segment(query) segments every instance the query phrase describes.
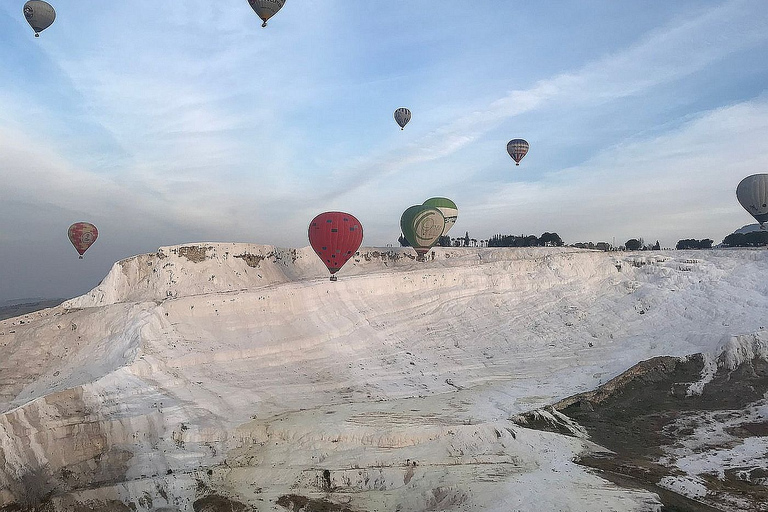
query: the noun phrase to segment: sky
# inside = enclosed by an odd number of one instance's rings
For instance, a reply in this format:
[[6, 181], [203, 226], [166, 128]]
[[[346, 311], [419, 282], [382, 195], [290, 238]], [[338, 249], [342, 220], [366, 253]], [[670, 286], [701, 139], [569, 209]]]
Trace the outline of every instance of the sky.
[[[753, 220], [735, 199], [735, 187], [746, 175], [768, 172], [768, 5], [765, 0], [616, 2], [612, 0], [437, 1], [289, 0], [264, 29], [246, 0], [188, 0], [108, 2], [57, 0], [55, 23], [36, 39], [22, 14], [23, 1], [0, 3], [0, 300], [78, 296], [97, 285], [115, 261], [169, 245], [199, 242], [248, 242], [286, 247], [306, 247], [308, 221], [325, 210], [352, 212], [364, 225], [364, 246], [397, 245], [400, 215], [408, 207], [438, 195], [455, 200], [460, 216], [450, 235], [486, 239], [494, 235], [557, 232], [566, 243], [608, 241], [620, 245], [632, 237], [671, 248], [683, 238], [720, 240]], [[99, 238], [81, 261], [66, 237], [69, 224], [90, 221], [99, 227]], [[505, 151], [512, 138], [526, 138], [531, 150], [517, 167]], [[402, 132], [393, 120], [393, 110], [408, 106], [414, 117]]]

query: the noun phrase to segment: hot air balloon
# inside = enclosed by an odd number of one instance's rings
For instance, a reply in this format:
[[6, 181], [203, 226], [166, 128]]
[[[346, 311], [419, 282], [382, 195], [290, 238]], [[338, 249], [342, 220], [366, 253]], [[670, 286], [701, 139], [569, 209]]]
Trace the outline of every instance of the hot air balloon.
[[267, 27], [267, 21], [281, 9], [285, 3], [285, 0], [247, 0], [250, 6], [263, 22], [262, 27]]
[[529, 150], [529, 146], [528, 142], [522, 139], [513, 139], [508, 142], [507, 146], [507, 150], [509, 154], [516, 163], [517, 166], [519, 163]]
[[445, 236], [454, 225], [457, 219], [458, 213], [457, 205], [450, 199], [442, 197], [436, 197], [426, 200], [423, 205], [437, 208], [442, 214], [445, 220], [445, 226], [441, 235], [441, 236]]
[[402, 232], [405, 237], [418, 254], [418, 260], [423, 261], [425, 255], [435, 244], [444, 231], [445, 225], [445, 219], [440, 211], [436, 207], [421, 205], [417, 205], [407, 208], [402, 214], [400, 223]]
[[98, 230], [93, 224], [86, 222], [78, 222], [71, 225], [68, 230], [68, 236], [70, 241], [80, 255], [79, 259], [83, 259], [83, 255], [96, 240], [98, 236]]
[[352, 215], [347, 213], [337, 211], [320, 213], [309, 223], [308, 235], [311, 246], [327, 267], [331, 274], [330, 281], [337, 281], [335, 273], [353, 256], [362, 243], [363, 237], [363, 231], [361, 223]]
[[46, 2], [41, 0], [31, 0], [26, 2], [23, 8], [23, 12], [26, 19], [29, 24], [33, 29], [35, 33], [35, 37], [39, 37], [39, 32], [41, 32], [47, 28], [54, 22], [56, 15], [54, 8]]
[[404, 107], [399, 107], [394, 112], [394, 118], [397, 123], [401, 128], [402, 131], [405, 126], [409, 122], [411, 118], [411, 114], [410, 110]]
[[768, 219], [768, 174], [756, 174], [744, 178], [738, 185], [736, 191], [737, 198], [740, 203], [760, 224], [762, 229], [764, 229], [763, 225]]

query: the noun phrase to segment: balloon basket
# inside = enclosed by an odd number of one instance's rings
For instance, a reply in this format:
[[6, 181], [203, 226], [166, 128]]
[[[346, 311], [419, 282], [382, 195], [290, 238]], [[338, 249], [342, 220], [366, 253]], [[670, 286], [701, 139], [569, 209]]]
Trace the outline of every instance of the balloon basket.
[[81, 254], [78, 259], [83, 259], [83, 257]]
[[336, 282], [337, 280], [337, 276], [333, 275], [329, 277], [331, 282]]

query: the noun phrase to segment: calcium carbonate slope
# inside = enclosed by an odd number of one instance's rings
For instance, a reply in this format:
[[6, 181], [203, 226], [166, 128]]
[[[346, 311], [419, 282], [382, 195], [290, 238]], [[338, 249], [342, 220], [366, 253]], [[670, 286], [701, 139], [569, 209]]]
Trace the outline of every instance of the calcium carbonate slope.
[[513, 427], [508, 417], [594, 387], [641, 360], [658, 355], [715, 352], [733, 337], [761, 331], [768, 311], [768, 253], [754, 250], [634, 253], [606, 253], [565, 248], [500, 249], [482, 248], [436, 248], [422, 264], [407, 248], [362, 248], [333, 281], [310, 248], [288, 249], [254, 245], [205, 243], [171, 247], [118, 262], [97, 289], [57, 307], [0, 323], [2, 399], [0, 426], [5, 467], [0, 474], [0, 506], [30, 499], [28, 481], [48, 490], [52, 505], [63, 511], [76, 502], [117, 500], [141, 510], [191, 510], [201, 488], [244, 501], [260, 510], [273, 510], [278, 497], [293, 493], [345, 501], [356, 510], [645, 510], [661, 507], [651, 493], [621, 489], [588, 473], [570, 461], [585, 442]]

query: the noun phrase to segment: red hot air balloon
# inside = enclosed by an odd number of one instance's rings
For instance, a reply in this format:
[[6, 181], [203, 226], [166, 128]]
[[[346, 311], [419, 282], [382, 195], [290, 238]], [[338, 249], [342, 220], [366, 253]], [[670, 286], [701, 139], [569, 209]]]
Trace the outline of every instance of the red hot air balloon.
[[78, 222], [71, 225], [68, 230], [68, 236], [70, 241], [80, 255], [79, 258], [82, 259], [83, 255], [96, 240], [98, 236], [98, 230], [93, 224], [86, 222]]
[[331, 274], [330, 281], [336, 281], [335, 273], [353, 256], [362, 243], [363, 231], [361, 223], [353, 215], [343, 212], [327, 212], [319, 214], [309, 224], [308, 235], [311, 246], [327, 267]]

